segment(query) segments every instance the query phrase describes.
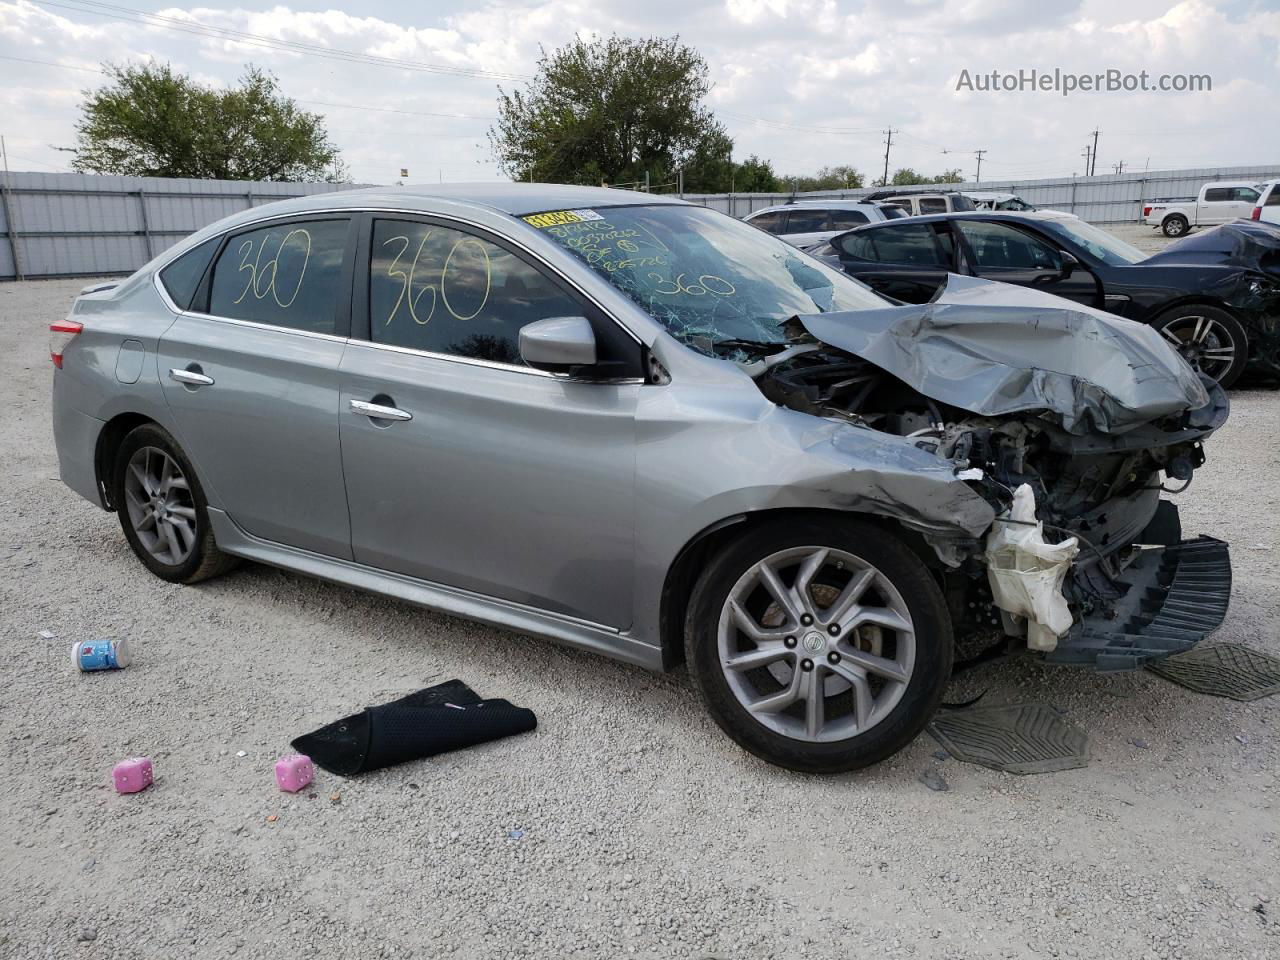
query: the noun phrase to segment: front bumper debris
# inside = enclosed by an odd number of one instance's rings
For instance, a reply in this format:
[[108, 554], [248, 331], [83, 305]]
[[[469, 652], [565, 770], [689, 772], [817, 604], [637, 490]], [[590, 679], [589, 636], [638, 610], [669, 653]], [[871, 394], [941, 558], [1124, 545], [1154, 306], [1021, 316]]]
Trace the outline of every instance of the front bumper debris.
[[1220, 627], [1229, 606], [1231, 587], [1231, 566], [1227, 543], [1203, 536], [1166, 547], [1144, 550], [1113, 583], [1119, 595], [1079, 621], [1045, 657], [1046, 662], [1071, 665], [1089, 665], [1102, 672], [1139, 669], [1145, 662], [1188, 650]]

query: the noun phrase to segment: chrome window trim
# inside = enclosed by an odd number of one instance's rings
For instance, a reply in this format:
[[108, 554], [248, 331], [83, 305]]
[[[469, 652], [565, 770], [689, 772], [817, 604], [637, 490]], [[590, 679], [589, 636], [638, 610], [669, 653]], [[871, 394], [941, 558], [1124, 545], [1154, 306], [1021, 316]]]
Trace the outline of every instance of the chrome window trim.
[[[499, 233], [488, 225], [450, 213], [395, 207], [368, 206], [366, 207], [326, 208], [278, 214], [229, 227], [225, 230], [206, 239], [220, 238], [234, 232], [245, 232], [277, 220], [298, 219], [329, 214], [347, 214], [353, 218], [361, 214], [391, 213], [419, 217], [431, 217], [465, 225], [495, 236], [519, 248], [539, 265], [560, 278], [614, 323], [641, 348], [645, 343], [639, 336], [594, 298], [575, 280], [515, 237]], [[172, 301], [159, 278], [160, 271], [189, 251], [185, 250], [160, 263], [153, 269], [153, 282], [172, 312], [189, 316], [249, 324], [265, 328], [299, 332], [296, 328], [281, 327], [181, 310]], [[489, 361], [477, 361], [483, 364], [525, 372], [530, 369], [507, 364], [495, 364]], [[428, 355], [460, 360], [469, 359], [437, 354]], [[531, 371], [542, 375], [560, 377], [543, 371]], [[365, 340], [351, 340], [360, 343], [373, 343]], [[341, 341], [351, 338], [337, 337]]]

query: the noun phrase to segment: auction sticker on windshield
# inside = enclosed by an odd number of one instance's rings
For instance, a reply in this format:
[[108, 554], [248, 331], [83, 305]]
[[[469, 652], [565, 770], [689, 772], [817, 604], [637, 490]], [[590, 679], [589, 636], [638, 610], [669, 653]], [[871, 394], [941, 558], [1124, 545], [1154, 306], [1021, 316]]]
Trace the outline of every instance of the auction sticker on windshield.
[[524, 221], [537, 228], [547, 228], [572, 223], [604, 219], [601, 215], [590, 209], [551, 211], [521, 217]]

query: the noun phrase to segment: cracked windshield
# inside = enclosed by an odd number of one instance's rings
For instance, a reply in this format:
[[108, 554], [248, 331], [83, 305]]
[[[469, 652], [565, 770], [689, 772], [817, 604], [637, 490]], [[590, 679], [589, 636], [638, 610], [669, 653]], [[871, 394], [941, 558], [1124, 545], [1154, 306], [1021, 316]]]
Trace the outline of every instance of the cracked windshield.
[[664, 205], [554, 211], [523, 217], [580, 257], [632, 299], [684, 343], [711, 355], [738, 347], [785, 343], [783, 324], [793, 316], [885, 306], [885, 301], [863, 286], [763, 232], [734, 219], [700, 207]]

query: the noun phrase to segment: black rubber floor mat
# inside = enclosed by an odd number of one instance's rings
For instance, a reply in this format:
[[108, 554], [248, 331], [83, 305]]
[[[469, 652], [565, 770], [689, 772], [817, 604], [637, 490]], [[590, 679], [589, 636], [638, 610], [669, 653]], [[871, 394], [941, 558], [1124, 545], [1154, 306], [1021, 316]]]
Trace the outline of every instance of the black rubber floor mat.
[[956, 759], [1015, 774], [1045, 773], [1087, 766], [1089, 756], [1088, 735], [1046, 704], [1021, 704], [939, 712], [928, 725], [929, 733]]
[[1280, 660], [1243, 644], [1224, 643], [1197, 646], [1190, 651], [1147, 664], [1146, 669], [1165, 679], [1199, 693], [1245, 701], [1251, 701], [1280, 692]]

